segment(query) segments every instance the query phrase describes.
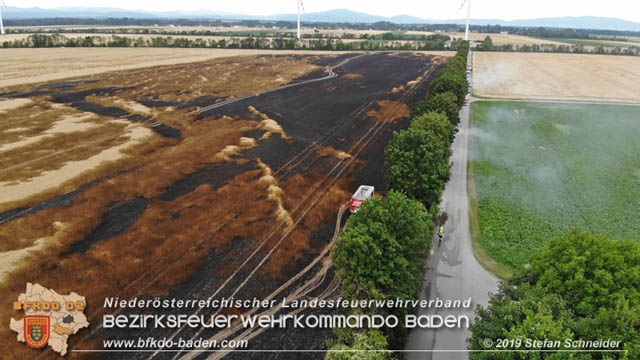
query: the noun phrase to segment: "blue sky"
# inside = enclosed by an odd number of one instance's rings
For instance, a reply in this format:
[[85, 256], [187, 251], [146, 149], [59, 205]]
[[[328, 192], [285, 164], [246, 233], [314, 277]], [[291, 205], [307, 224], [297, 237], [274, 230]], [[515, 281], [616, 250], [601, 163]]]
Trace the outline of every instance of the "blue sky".
[[[640, 0], [527, 0], [472, 0], [472, 18], [509, 20], [544, 17], [569, 16], [592, 16], [615, 17], [640, 23]], [[253, 15], [264, 15], [296, 12], [296, 0], [210, 0], [206, 1], [200, 0], [163, 1], [153, 0], [53, 0], [41, 1], [19, 0], [5, 0], [8, 6], [53, 8], [60, 7], [114, 7], [126, 9], [168, 11], [175, 10], [190, 11], [205, 10], [215, 12], [241, 13]], [[395, 0], [391, 1], [361, 0], [303, 0], [306, 12], [314, 12], [342, 8], [378, 15], [390, 16], [402, 14], [414, 15], [423, 18], [447, 19], [454, 18], [462, 18], [466, 16], [466, 9], [461, 10], [460, 6], [464, 0]]]

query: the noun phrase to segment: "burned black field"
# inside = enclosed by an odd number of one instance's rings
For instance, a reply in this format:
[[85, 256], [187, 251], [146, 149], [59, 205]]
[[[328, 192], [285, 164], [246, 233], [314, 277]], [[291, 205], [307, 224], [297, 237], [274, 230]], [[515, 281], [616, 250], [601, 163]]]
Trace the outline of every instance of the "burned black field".
[[[206, 299], [234, 298], [239, 299], [269, 299], [318, 297], [330, 298], [339, 294], [339, 284], [328, 260], [340, 208], [359, 184], [375, 185], [377, 191], [384, 192], [384, 149], [393, 131], [407, 127], [409, 108], [424, 96], [441, 65], [442, 58], [408, 53], [345, 54], [338, 57], [298, 56], [257, 57], [247, 60], [219, 60], [217, 78], [203, 70], [199, 74], [229, 89], [228, 93], [204, 93], [211, 84], [176, 95], [179, 90], [129, 80], [107, 95], [144, 105], [149, 110], [135, 119], [129, 110], [124, 117], [153, 129], [161, 124], [171, 131], [157, 131], [129, 152], [128, 156], [45, 197], [10, 208], [0, 214], [0, 237], [56, 238], [57, 243], [6, 277], [2, 289], [10, 300], [24, 290], [24, 282], [36, 282], [62, 293], [76, 291], [87, 297], [90, 328], [70, 340], [71, 349], [101, 349], [102, 339], [163, 338], [248, 339], [250, 349], [323, 349], [331, 331], [323, 338], [318, 330], [281, 330], [233, 329], [220, 332], [194, 329], [112, 330], [100, 328], [103, 306], [104, 297]], [[115, 75], [93, 81], [45, 89], [56, 94], [35, 94], [28, 91], [5, 93], [9, 98], [36, 97], [64, 103], [82, 91], [82, 111], [109, 118], [104, 108], [118, 107], [83, 87], [112, 88]], [[153, 359], [222, 357], [235, 358], [297, 358], [297, 353], [104, 353], [91, 355], [107, 359]], [[233, 90], [229, 82], [272, 76], [266, 71], [285, 58], [306, 71], [295, 78], [291, 72], [280, 83], [290, 86], [259, 94], [280, 87], [261, 83], [254, 88], [246, 85]], [[217, 313], [289, 313], [276, 309], [204, 309], [197, 314], [207, 316]], [[2, 340], [2, 349], [16, 349], [16, 359], [32, 355], [31, 351]], [[163, 309], [157, 313], [195, 313], [196, 309]], [[152, 76], [154, 71], [136, 73], [141, 80]], [[4, 250], [12, 250], [30, 245], [27, 241]], [[49, 224], [60, 223], [64, 224], [62, 231]], [[172, 72], [188, 71], [183, 64]], [[12, 313], [1, 313], [4, 322]], [[52, 351], [44, 356], [54, 358]]]
[[[381, 107], [375, 101], [390, 100], [410, 106], [421, 98], [428, 87], [429, 78], [411, 91], [394, 94], [390, 92], [395, 86], [405, 84], [430, 71], [431, 76], [435, 75], [435, 66], [422, 56], [377, 54], [372, 54], [354, 59], [338, 69], [338, 78], [291, 88], [237, 102], [201, 114], [200, 118], [225, 116], [247, 118], [253, 114], [247, 107], [251, 106], [277, 122], [291, 139], [285, 140], [275, 135], [245, 153], [247, 158], [259, 158], [273, 169], [278, 169], [311, 144], [318, 149], [329, 147], [348, 153], [362, 141], [367, 139], [367, 133], [377, 120], [387, 123], [362, 156], [382, 161], [383, 148], [389, 138], [382, 139], [395, 129], [407, 127], [406, 118], [401, 115], [404, 109], [396, 104], [390, 105], [399, 117], [389, 116], [376, 119], [367, 114]], [[349, 176], [355, 176], [354, 180], [368, 182], [382, 190], [384, 185], [381, 162], [347, 171]], [[315, 170], [328, 169], [334, 161], [321, 156], [309, 156], [294, 173]], [[343, 74], [359, 74], [363, 77], [345, 78]], [[322, 71], [309, 76], [322, 77]], [[359, 158], [363, 163], [367, 162], [363, 158]], [[258, 130], [255, 135], [261, 135]]]

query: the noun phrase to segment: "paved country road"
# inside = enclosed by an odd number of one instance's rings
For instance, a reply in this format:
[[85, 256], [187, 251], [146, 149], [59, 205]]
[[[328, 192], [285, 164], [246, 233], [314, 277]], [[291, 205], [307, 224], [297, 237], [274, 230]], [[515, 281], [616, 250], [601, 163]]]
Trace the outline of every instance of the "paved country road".
[[[487, 305], [490, 293], [497, 292], [498, 279], [491, 274], [480, 265], [474, 256], [472, 249], [469, 222], [469, 200], [467, 194], [467, 166], [469, 142], [469, 106], [464, 106], [460, 113], [459, 131], [452, 146], [452, 161], [451, 178], [446, 186], [440, 207], [442, 212], [447, 213], [448, 219], [444, 226], [444, 238], [439, 246], [437, 240], [434, 241], [433, 252], [429, 261], [429, 269], [424, 280], [425, 286], [420, 296], [421, 299], [463, 300], [471, 298], [472, 306], [467, 309], [419, 309], [418, 315], [460, 316], [465, 314], [472, 322], [475, 316], [474, 310], [476, 305]], [[439, 329], [413, 329], [407, 347], [406, 359], [412, 360], [459, 359], [468, 359], [467, 340], [471, 334], [469, 329], [463, 328], [448, 329], [443, 327]]]

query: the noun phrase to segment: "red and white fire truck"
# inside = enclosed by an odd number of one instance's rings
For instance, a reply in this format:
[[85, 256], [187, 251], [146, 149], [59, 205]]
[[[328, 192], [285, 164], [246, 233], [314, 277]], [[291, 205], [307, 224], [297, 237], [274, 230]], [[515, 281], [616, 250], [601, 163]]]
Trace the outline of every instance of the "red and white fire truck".
[[374, 193], [374, 187], [366, 185], [361, 185], [353, 195], [351, 199], [350, 205], [350, 209], [351, 213], [353, 213], [359, 210], [363, 202], [372, 198]]

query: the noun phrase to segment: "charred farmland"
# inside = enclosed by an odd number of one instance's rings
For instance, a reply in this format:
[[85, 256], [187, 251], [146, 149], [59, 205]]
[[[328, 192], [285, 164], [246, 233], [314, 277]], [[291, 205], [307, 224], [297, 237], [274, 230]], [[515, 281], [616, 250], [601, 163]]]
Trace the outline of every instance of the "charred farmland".
[[[377, 53], [339, 58], [298, 57], [315, 65], [334, 65], [350, 57], [352, 59], [334, 70], [336, 77], [245, 98], [189, 117], [180, 105], [196, 99], [205, 100], [208, 95], [196, 94], [190, 99], [136, 93], [132, 95], [143, 105], [178, 108], [185, 121], [169, 120], [166, 124], [182, 131], [179, 139], [164, 139], [160, 148], [144, 158], [124, 175], [96, 185], [74, 198], [72, 206], [51, 209], [27, 216], [63, 217], [56, 213], [88, 202], [93, 193], [104, 194], [105, 199], [98, 208], [87, 213], [93, 219], [76, 236], [63, 241], [59, 254], [64, 254], [64, 261], [56, 268], [40, 267], [49, 270], [40, 282], [53, 287], [58, 276], [71, 266], [89, 273], [72, 286], [77, 287], [90, 280], [92, 274], [105, 274], [103, 289], [87, 296], [88, 300], [99, 305], [105, 296], [118, 296], [122, 298], [153, 296], [198, 299], [230, 297], [243, 298], [272, 298], [313, 296], [332, 297], [340, 287], [327, 260], [327, 250], [332, 244], [337, 211], [358, 184], [366, 183], [384, 191], [383, 150], [393, 131], [407, 126], [408, 108], [423, 97], [440, 66], [434, 57], [416, 54]], [[219, 333], [195, 329], [128, 331], [120, 333], [99, 328], [100, 306], [96, 305], [89, 314], [93, 317], [93, 329], [71, 342], [71, 348], [84, 349], [98, 347], [101, 338], [163, 337], [252, 338], [252, 349], [323, 349], [325, 339], [317, 338], [280, 345], [280, 339], [297, 335], [289, 331], [252, 333], [241, 329]], [[119, 220], [108, 208], [121, 204], [135, 204], [128, 218]], [[102, 358], [150, 358], [150, 353], [126, 354], [104, 353]], [[293, 84], [326, 75], [315, 70], [284, 84]], [[135, 182], [143, 181], [135, 190], [117, 191], [119, 184]], [[175, 353], [153, 354], [156, 359], [174, 358]], [[212, 101], [226, 101], [218, 94], [210, 94]], [[204, 309], [201, 315], [211, 315], [219, 309]], [[162, 182], [154, 188], [145, 185], [152, 180]], [[270, 358], [269, 354], [256, 353], [254, 358]], [[406, 86], [405, 91], [391, 91], [401, 86]], [[162, 157], [155, 166], [153, 156]], [[111, 223], [102, 225], [102, 217]]]
[[[280, 180], [316, 173], [328, 173], [341, 161], [338, 157], [318, 156], [321, 149], [331, 147], [337, 153], [358, 154], [342, 175], [349, 180], [347, 191], [359, 183], [372, 184], [383, 190], [384, 184], [382, 168], [383, 151], [392, 131], [406, 126], [406, 110], [402, 105], [411, 105], [423, 96], [437, 66], [423, 62], [412, 63], [416, 67], [407, 72], [399, 63], [408, 57], [382, 55], [372, 55], [353, 60], [337, 71], [341, 74], [362, 73], [363, 77], [339, 77], [330, 82], [311, 84], [302, 88], [289, 89], [237, 102], [201, 115], [218, 117], [235, 116], [245, 117], [255, 115], [274, 120], [286, 130], [287, 138], [272, 135], [257, 147], [244, 152], [246, 158], [258, 158], [272, 169], [286, 169]], [[302, 257], [288, 259], [286, 266], [278, 264], [278, 256], [286, 258], [286, 250], [271, 252], [273, 248], [286, 249], [295, 248], [295, 230], [290, 240], [284, 239], [282, 243], [269, 243], [258, 251], [244, 271], [232, 278], [223, 286], [210, 279], [201, 279], [194, 288], [213, 286], [208, 292], [219, 290], [215, 298], [267, 298], [293, 274], [301, 274], [300, 278], [278, 293], [275, 298], [289, 297], [300, 288], [309, 287], [305, 296], [332, 296], [337, 294], [336, 278], [332, 270], [323, 267], [322, 263], [327, 261], [315, 247], [307, 246]], [[252, 338], [250, 349], [276, 349], [300, 350], [325, 348], [325, 338], [304, 336], [306, 330], [271, 330], [257, 334], [238, 329], [236, 333], [228, 333], [221, 336], [212, 331], [200, 331], [186, 328], [180, 331], [162, 334], [169, 337], [211, 337], [219, 340], [225, 337]], [[324, 221], [316, 226], [311, 236], [320, 236], [321, 248], [326, 248], [330, 239], [333, 226], [325, 216]], [[400, 94], [391, 94], [392, 84], [405, 84], [426, 73], [425, 79], [412, 91]], [[254, 358], [282, 357], [284, 354], [255, 353]], [[303, 273], [306, 266], [318, 257], [322, 259], [314, 267]], [[157, 353], [155, 359], [173, 358], [175, 354]], [[302, 153], [306, 155], [293, 164], [286, 162]], [[251, 358], [251, 353], [239, 353], [234, 357]], [[364, 144], [371, 134], [374, 126], [375, 136], [371, 142]], [[283, 269], [281, 277], [273, 276], [278, 268]], [[383, 106], [393, 106], [392, 111], [381, 111]], [[252, 273], [258, 267], [272, 270]], [[335, 207], [327, 209], [328, 213], [335, 212]], [[206, 358], [208, 354], [201, 354], [198, 358]], [[317, 151], [304, 150], [310, 146]], [[388, 101], [379, 103], [379, 99], [388, 99]], [[383, 114], [381, 119], [372, 115]], [[297, 340], [283, 342], [287, 338]], [[324, 354], [316, 354], [320, 359]], [[385, 74], [377, 77], [372, 74]], [[290, 357], [295, 358], [295, 352]]]

